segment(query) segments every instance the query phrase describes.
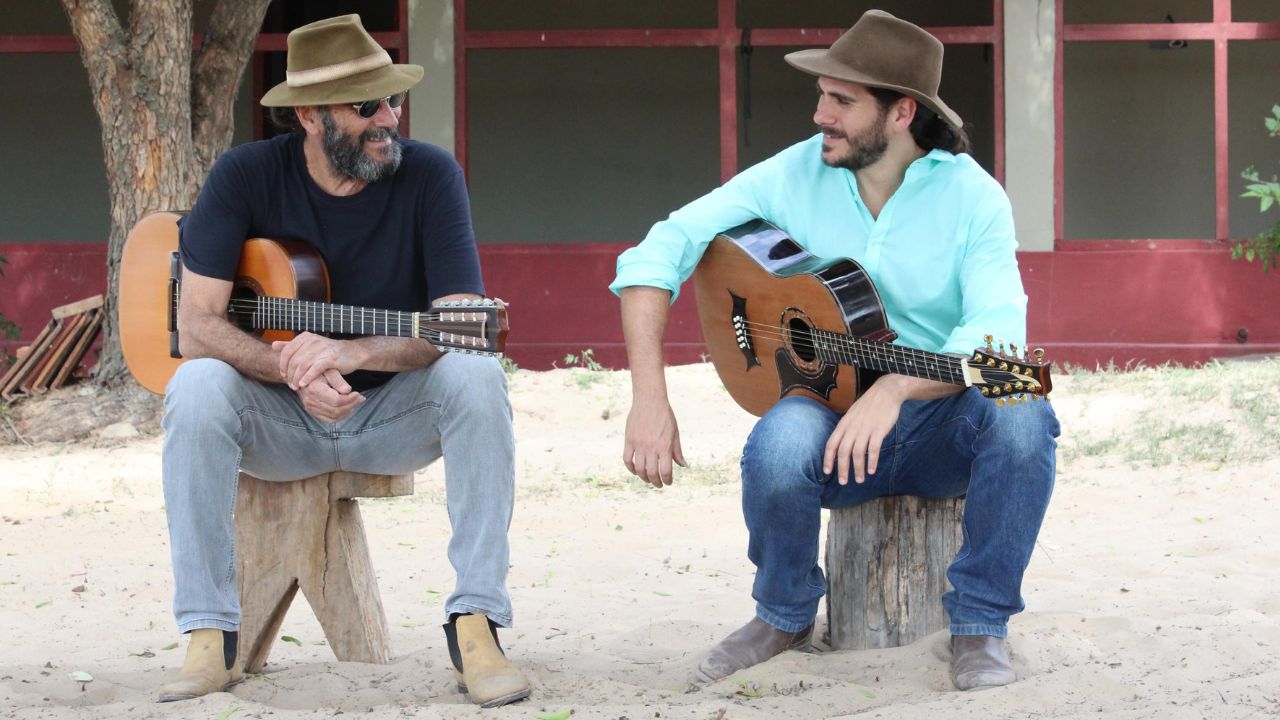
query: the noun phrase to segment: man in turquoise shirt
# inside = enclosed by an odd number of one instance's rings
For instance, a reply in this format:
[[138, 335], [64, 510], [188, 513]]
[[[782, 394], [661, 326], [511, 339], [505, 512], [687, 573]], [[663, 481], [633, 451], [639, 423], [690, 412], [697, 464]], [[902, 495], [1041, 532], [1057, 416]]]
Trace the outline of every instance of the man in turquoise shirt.
[[[677, 425], [667, 397], [661, 347], [668, 307], [716, 234], [757, 218], [768, 220], [820, 258], [852, 257], [863, 266], [876, 285], [898, 344], [935, 352], [969, 354], [988, 334], [1025, 344], [1026, 302], [1015, 257], [1016, 243], [1010, 205], [1002, 187], [973, 161], [960, 118], [938, 98], [943, 46], [922, 28], [872, 9], [827, 50], [799, 51], [785, 57], [790, 65], [818, 77], [817, 136], [793, 146], [658, 222], [641, 244], [621, 254], [611, 289], [619, 294], [634, 389], [623, 454], [627, 469], [659, 488], [672, 482], [672, 464], [685, 465]], [[826, 581], [817, 562], [821, 507], [849, 507], [884, 495], [966, 496], [963, 546], [947, 572], [953, 589], [941, 598], [950, 619], [953, 682], [962, 690], [1007, 684], [1015, 679], [1005, 646], [1008, 618], [1023, 608], [1020, 587], [1053, 488], [1058, 421], [1043, 401], [997, 408], [979, 390], [887, 373], [871, 384], [842, 416], [808, 397], [783, 398], [761, 418], [743, 450], [743, 508], [750, 537], [747, 555], [758, 568], [753, 588], [757, 616], [714, 648], [698, 668], [696, 678], [708, 683], [808, 642]]]

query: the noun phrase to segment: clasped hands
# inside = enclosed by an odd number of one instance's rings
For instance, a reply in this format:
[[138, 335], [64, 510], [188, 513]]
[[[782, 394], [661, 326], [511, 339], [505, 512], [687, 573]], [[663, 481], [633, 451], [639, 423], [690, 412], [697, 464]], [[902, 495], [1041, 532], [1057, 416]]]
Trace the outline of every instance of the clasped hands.
[[289, 341], [274, 341], [271, 347], [278, 355], [281, 380], [297, 393], [305, 409], [314, 417], [324, 422], [335, 423], [347, 418], [365, 399], [362, 394], [353, 390], [342, 375], [358, 370], [362, 363], [357, 346], [351, 342], [336, 340], [305, 331]]

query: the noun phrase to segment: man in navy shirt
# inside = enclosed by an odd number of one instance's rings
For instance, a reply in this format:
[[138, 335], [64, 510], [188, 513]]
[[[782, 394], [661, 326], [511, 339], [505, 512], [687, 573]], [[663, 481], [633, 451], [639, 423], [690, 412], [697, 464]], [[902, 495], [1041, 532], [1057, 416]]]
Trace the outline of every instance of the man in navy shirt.
[[526, 698], [531, 690], [523, 674], [508, 662], [497, 643], [496, 627], [511, 627], [513, 610], [506, 584], [509, 551], [507, 535], [514, 499], [514, 441], [504, 375], [496, 359], [443, 353], [422, 340], [394, 337], [331, 338], [304, 332], [290, 341], [267, 344], [231, 325], [226, 313], [244, 240], [251, 237], [298, 240], [315, 247], [325, 259], [334, 303], [390, 310], [421, 311], [437, 300], [479, 299], [484, 293], [463, 174], [454, 159], [440, 148], [398, 137], [400, 107], [406, 93], [424, 74], [421, 66], [395, 64], [352, 14], [302, 26], [288, 35], [287, 79], [261, 99], [292, 133], [234, 148], [218, 159], [179, 235], [184, 271], [178, 325], [183, 363], [167, 387], [163, 470], [175, 580], [174, 610], [179, 630], [192, 635], [181, 676], [160, 689], [160, 701], [183, 700], [222, 690], [241, 679], [235, 654], [241, 612], [235, 572], [233, 511], [239, 470], [263, 479], [289, 481], [339, 469], [385, 475], [407, 473], [447, 456], [446, 489], [453, 534], [448, 551], [458, 582], [445, 607], [445, 634], [460, 686], [476, 703], [491, 707]]

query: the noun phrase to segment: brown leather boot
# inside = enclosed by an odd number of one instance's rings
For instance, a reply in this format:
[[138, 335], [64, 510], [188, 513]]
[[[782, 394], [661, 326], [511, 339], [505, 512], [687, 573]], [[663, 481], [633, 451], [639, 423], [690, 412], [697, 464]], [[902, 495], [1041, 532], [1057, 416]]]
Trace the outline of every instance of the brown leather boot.
[[1016, 675], [1010, 663], [1002, 637], [980, 636], [951, 636], [952, 660], [952, 679], [956, 688], [963, 691], [1008, 685], [1016, 680]]
[[454, 616], [444, 628], [459, 690], [467, 695], [472, 702], [486, 708], [497, 707], [530, 697], [531, 690], [528, 682], [522, 673], [509, 662], [498, 643], [495, 624], [484, 615], [469, 614]]
[[159, 691], [158, 703], [186, 700], [225, 690], [241, 681], [243, 677], [236, 660], [238, 633], [211, 628], [192, 630], [184, 664], [179, 677], [162, 686]]
[[722, 679], [741, 669], [753, 666], [790, 649], [802, 649], [808, 646], [812, 633], [813, 625], [794, 633], [777, 629], [757, 617], [753, 617], [748, 623], [720, 642], [700, 664], [694, 675], [698, 682], [709, 683]]

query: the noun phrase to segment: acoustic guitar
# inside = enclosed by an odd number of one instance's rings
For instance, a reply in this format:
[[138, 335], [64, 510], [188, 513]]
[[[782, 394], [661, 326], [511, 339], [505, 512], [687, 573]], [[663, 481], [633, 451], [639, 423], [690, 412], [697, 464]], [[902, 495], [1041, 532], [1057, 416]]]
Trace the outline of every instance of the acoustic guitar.
[[694, 273], [699, 317], [711, 360], [730, 395], [743, 408], [759, 417], [785, 396], [809, 396], [837, 412], [845, 412], [862, 391], [881, 374], [894, 373], [976, 388], [1000, 404], [1046, 398], [1051, 389], [1050, 365], [1043, 361], [1043, 349], [1018, 357], [1016, 344], [1007, 352], [991, 348], [991, 340], [965, 358], [891, 344], [897, 334], [890, 329], [880, 297], [866, 271], [852, 259], [824, 260], [804, 250], [779, 228], [758, 219], [719, 234], [710, 243]]
[[[425, 340], [441, 350], [492, 356], [501, 355], [509, 329], [505, 303], [495, 299], [438, 302], [424, 312], [410, 312], [331, 304], [327, 267], [317, 250], [303, 242], [255, 238], [245, 241], [227, 312], [230, 322], [267, 342], [290, 339], [300, 332], [407, 337]], [[163, 212], [145, 216], [128, 234], [121, 258], [118, 307], [122, 350], [128, 367], [140, 385], [162, 395], [168, 381], [184, 359], [178, 351], [177, 310], [181, 286], [181, 265], [178, 254], [178, 214]]]

